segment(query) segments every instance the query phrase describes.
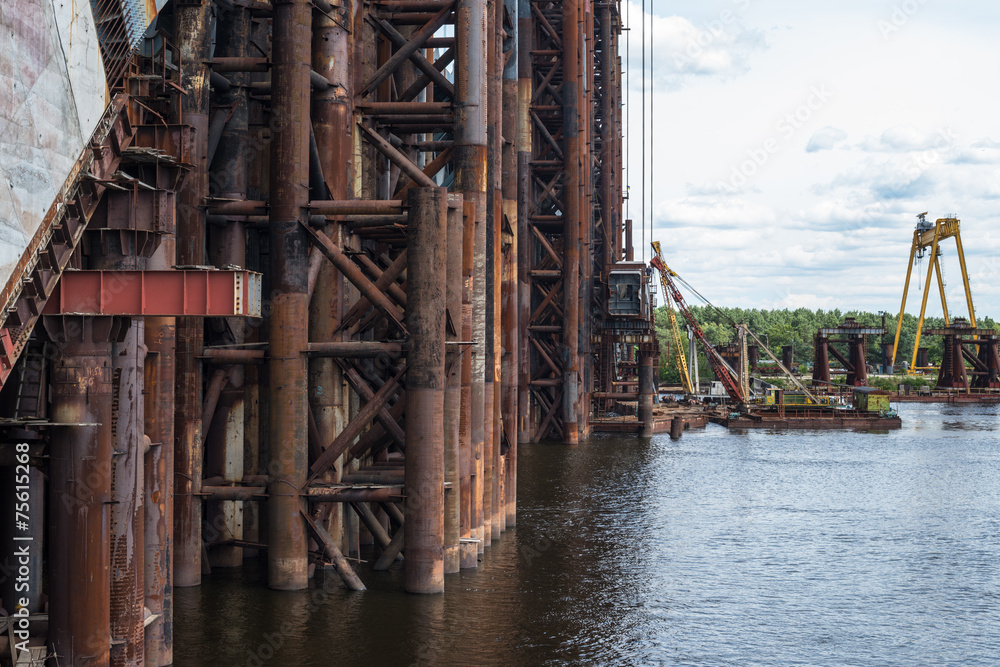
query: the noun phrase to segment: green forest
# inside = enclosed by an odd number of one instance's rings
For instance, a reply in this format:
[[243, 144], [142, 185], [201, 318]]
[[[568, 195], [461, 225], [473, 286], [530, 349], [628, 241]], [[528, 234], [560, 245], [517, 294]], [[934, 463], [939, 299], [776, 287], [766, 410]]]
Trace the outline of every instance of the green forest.
[[[794, 362], [801, 365], [813, 362], [813, 338], [818, 329], [838, 326], [848, 317], [853, 317], [861, 324], [874, 327], [882, 327], [883, 318], [881, 314], [863, 311], [811, 310], [805, 308], [774, 310], [727, 308], [718, 308], [707, 306], [692, 306], [691, 310], [709, 340], [715, 344], [726, 344], [736, 338], [733, 323], [746, 322], [750, 329], [780, 358], [782, 346], [793, 345]], [[655, 313], [656, 331], [661, 347], [661, 379], [666, 382], [680, 382], [680, 377], [674, 363], [672, 350], [667, 354], [669, 322], [666, 307], [660, 306]], [[918, 317], [908, 314], [904, 314], [896, 363], [898, 370], [903, 361], [910, 361], [917, 328]], [[922, 336], [921, 347], [928, 347], [930, 364], [939, 364], [942, 357], [942, 337]], [[876, 366], [881, 363], [880, 337], [869, 337], [868, 363]], [[895, 335], [897, 315], [886, 313], [885, 318], [885, 341], [891, 344]], [[703, 353], [699, 351], [699, 373], [703, 379], [713, 377]], [[977, 325], [982, 328], [998, 329], [996, 322], [990, 317], [977, 318]], [[925, 321], [924, 329], [944, 326], [944, 319], [928, 317]], [[677, 311], [676, 316], [686, 343], [687, 333], [683, 317]], [[761, 352], [762, 361], [766, 356]]]

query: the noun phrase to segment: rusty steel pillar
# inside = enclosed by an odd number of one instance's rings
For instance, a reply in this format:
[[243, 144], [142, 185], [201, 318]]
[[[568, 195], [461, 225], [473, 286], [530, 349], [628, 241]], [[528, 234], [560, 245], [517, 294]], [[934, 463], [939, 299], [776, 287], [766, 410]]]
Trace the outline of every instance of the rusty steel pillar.
[[[144, 461], [144, 533], [145, 539], [144, 571], [145, 605], [155, 618], [145, 629], [145, 660], [150, 667], [163, 667], [173, 663], [173, 546], [174, 424], [175, 318], [150, 318], [145, 319], [145, 338], [147, 350], [145, 369], [145, 433], [150, 439], [150, 446]], [[150, 269], [166, 269], [174, 264], [174, 237], [164, 237], [159, 247], [147, 264]]]
[[[312, 120], [323, 185], [327, 191], [313, 198], [344, 200], [353, 198], [354, 158], [353, 146], [354, 118], [352, 69], [349, 55], [353, 48], [352, 33], [326, 12], [315, 11], [313, 17], [312, 62], [314, 71], [331, 83], [327, 90], [314, 90], [312, 106]], [[347, 403], [341, 370], [332, 358], [314, 358], [309, 361], [309, 404], [322, 443], [330, 443], [347, 423]], [[331, 341], [344, 339], [337, 331], [343, 312], [345, 286], [341, 276], [329, 261], [322, 261], [310, 302], [309, 323], [309, 339], [313, 341]], [[338, 546], [343, 544], [343, 503], [332, 503], [326, 506], [326, 526], [331, 537]], [[331, 222], [324, 231], [337, 245], [342, 245], [342, 232], [337, 222]], [[324, 479], [338, 482], [345, 463], [341, 459], [329, 470]]]
[[[456, 113], [454, 155], [455, 172], [454, 189], [475, 205], [475, 219], [472, 312], [472, 339], [475, 343], [472, 349], [471, 388], [471, 426], [473, 475], [471, 492], [472, 538], [482, 540], [484, 536], [483, 494], [484, 490], [485, 387], [486, 321], [486, 261], [487, 117], [486, 91], [487, 71], [487, 30], [485, 2], [461, 2], [456, 13], [456, 56], [455, 85], [458, 107]], [[478, 548], [481, 554], [485, 545], [480, 541]]]
[[110, 665], [111, 633], [111, 585], [109, 523], [112, 458], [115, 442], [113, 426], [112, 338], [120, 324], [110, 317], [49, 317], [43, 320], [49, 337], [58, 347], [59, 355], [52, 373], [52, 422], [77, 425], [53, 428], [50, 442], [48, 587], [49, 593], [49, 638], [62, 663], [79, 667], [105, 667]]
[[655, 374], [657, 367], [657, 356], [654, 352], [640, 350], [639, 356], [638, 417], [641, 437], [652, 437], [654, 425], [653, 418], [653, 410], [657, 395], [657, 386]]
[[[174, 586], [181, 587], [200, 585], [202, 572], [202, 503], [200, 493], [203, 464], [202, 415], [202, 369], [199, 357], [203, 350], [204, 329], [202, 318], [182, 317], [176, 323], [175, 466]], [[176, 259], [178, 266], [205, 265], [205, 212], [202, 206], [208, 191], [208, 151], [209, 69], [205, 64], [211, 57], [211, 25], [213, 18], [213, 3], [203, 0], [175, 7], [175, 31], [183, 67], [181, 83], [186, 94], [180, 97], [180, 121], [192, 127], [189, 146], [191, 166], [177, 195], [177, 234]]]
[[814, 335], [814, 362], [812, 380], [812, 385], [827, 387], [831, 384], [831, 377], [829, 359], [829, 343], [828, 338], [824, 335], [818, 333]]
[[144, 575], [144, 465], [145, 449], [143, 383], [144, 356], [144, 321], [136, 317], [131, 322], [123, 340], [114, 343], [112, 350], [116, 413], [114, 417], [115, 443], [112, 470], [112, 503], [110, 507], [111, 576], [111, 665], [116, 666], [138, 666], [144, 664], [144, 606], [145, 598]]
[[[478, 555], [473, 535], [474, 525], [472, 494], [475, 469], [472, 440], [472, 347], [467, 345], [462, 349], [459, 437], [460, 511], [460, 565], [462, 569], [478, 567]], [[475, 203], [463, 200], [462, 263], [462, 277], [461, 340], [467, 343], [473, 340], [473, 317], [472, 313], [475, 229]]]
[[565, 148], [564, 229], [563, 287], [565, 322], [564, 320], [565, 370], [563, 381], [563, 444], [576, 445], [579, 440], [580, 361], [579, 344], [581, 317], [580, 247], [578, 243], [585, 206], [581, 192], [585, 165], [581, 164], [582, 146], [579, 100], [581, 76], [581, 23], [580, 0], [563, 0], [563, 124]]
[[274, 4], [272, 63], [272, 115], [283, 122], [274, 124], [271, 143], [270, 212], [269, 229], [270, 235], [272, 306], [269, 334], [270, 457], [268, 495], [268, 567], [270, 587], [278, 589], [302, 589], [308, 585], [308, 555], [304, 521], [300, 514], [303, 504], [298, 494], [307, 474], [307, 400], [305, 350], [308, 344], [307, 329], [308, 306], [307, 287], [308, 249], [303, 223], [307, 223], [309, 146], [311, 4], [306, 0], [290, 0]]
[[460, 571], [461, 503], [461, 484], [460, 463], [463, 348], [461, 344], [464, 276], [463, 271], [463, 240], [464, 228], [463, 201], [461, 195], [450, 194], [448, 198], [449, 206], [447, 213], [446, 298], [447, 319], [454, 328], [454, 333], [449, 333], [447, 339], [450, 344], [446, 354], [447, 372], [444, 405], [444, 453], [445, 479], [450, 485], [445, 491], [444, 522], [444, 574], [454, 573]]
[[[217, 95], [218, 110], [228, 110], [229, 119], [221, 133], [211, 169], [212, 195], [225, 200], [239, 201], [247, 198], [247, 160], [250, 152], [248, 94], [250, 78], [246, 71], [226, 74], [233, 86]], [[243, 364], [236, 364], [230, 372], [219, 396], [214, 416], [204, 427], [206, 446], [206, 476], [220, 476], [228, 483], [240, 483], [244, 473], [245, 393], [245, 372]], [[209, 228], [209, 258], [212, 265], [219, 267], [233, 266], [247, 267], [245, 223], [237, 217], [227, 217], [225, 221]], [[225, 57], [250, 57], [251, 16], [248, 7], [236, 5], [219, 19], [216, 54]], [[210, 541], [242, 540], [244, 536], [243, 501], [210, 500], [205, 507], [207, 530]], [[241, 345], [246, 339], [246, 321], [240, 318], [208, 320], [208, 327], [212, 345]], [[237, 567], [243, 564], [243, 548], [235, 546], [217, 546], [208, 551], [212, 567]]]
[[[141, 318], [119, 318], [120, 332], [112, 343], [112, 384], [113, 398], [111, 427], [114, 440], [111, 468], [111, 498], [107, 538], [110, 542], [111, 605], [110, 628], [112, 642], [109, 662], [114, 666], [136, 666], [144, 664], [144, 487], [145, 429], [143, 387], [143, 373], [145, 362], [144, 323]], [[140, 257], [135, 234], [97, 231], [90, 234], [89, 268], [109, 271], [145, 268], [145, 260]]]
[[578, 241], [579, 249], [580, 291], [579, 327], [577, 344], [578, 360], [577, 434], [579, 439], [589, 439], [590, 431], [591, 396], [594, 382], [594, 365], [592, 347], [594, 260], [594, 233], [597, 215], [595, 203], [596, 163], [592, 154], [592, 148], [596, 139], [593, 129], [596, 106], [593, 101], [595, 91], [594, 44], [595, 40], [594, 3], [581, 1], [579, 11], [581, 22], [581, 56], [579, 85], [577, 89], [577, 109], [580, 120], [579, 132], [580, 142], [580, 221]]
[[529, 276], [530, 259], [529, 250], [528, 212], [531, 204], [531, 178], [530, 165], [532, 149], [532, 137], [530, 108], [533, 92], [533, 80], [531, 57], [533, 29], [530, 0], [517, 0], [516, 58], [510, 59], [516, 63], [517, 89], [516, 177], [517, 181], [517, 311], [518, 359], [517, 382], [517, 442], [530, 442], [532, 433], [530, 409], [530, 342], [528, 331], [531, 313], [531, 284]]
[[502, 197], [500, 192], [502, 127], [500, 121], [502, 105], [500, 42], [497, 32], [497, 9], [502, 7], [502, 0], [486, 0], [486, 48], [487, 62], [486, 85], [487, 116], [486, 243], [485, 265], [486, 309], [485, 319], [484, 438], [484, 524], [483, 545], [488, 548], [492, 540], [498, 538], [497, 515], [499, 472], [496, 465], [499, 454], [497, 444], [500, 431], [499, 398], [499, 340], [500, 319], [498, 311], [500, 288], [499, 234], [500, 230]]
[[445, 469], [444, 397], [445, 393], [445, 320], [441, 315], [446, 307], [446, 275], [440, 268], [447, 265], [447, 192], [446, 188], [414, 188], [409, 195], [410, 207], [408, 222], [411, 238], [408, 250], [407, 322], [410, 333], [411, 348], [407, 360], [407, 397], [405, 486], [406, 490], [405, 553], [405, 589], [413, 593], [439, 593], [444, 591]]
[[517, 0], [503, 0], [499, 13], [514, 18], [512, 25], [505, 29], [501, 17], [500, 26], [508, 31], [502, 50], [509, 55], [502, 72], [502, 173], [501, 178], [502, 218], [501, 243], [503, 253], [501, 299], [502, 348], [501, 371], [501, 451], [504, 455], [503, 491], [498, 510], [502, 531], [516, 522], [516, 460], [519, 423], [519, 402], [518, 397], [519, 375], [518, 278], [518, 207], [518, 106]]

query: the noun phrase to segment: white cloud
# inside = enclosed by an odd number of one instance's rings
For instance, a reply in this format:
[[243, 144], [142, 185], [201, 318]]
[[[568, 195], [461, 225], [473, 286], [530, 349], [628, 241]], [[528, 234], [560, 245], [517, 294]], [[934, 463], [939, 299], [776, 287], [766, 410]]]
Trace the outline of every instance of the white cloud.
[[923, 130], [911, 125], [886, 129], [879, 137], [868, 136], [861, 143], [859, 147], [863, 150], [869, 152], [894, 153], [902, 153], [942, 149], [953, 144], [955, 137], [951, 128], [941, 128], [937, 130]]
[[[628, 120], [633, 123], [628, 154], [632, 217], [638, 219], [639, 201], [655, 213], [654, 237], [663, 242], [671, 265], [716, 304], [746, 307], [796, 307], [883, 310], [898, 309], [916, 214], [929, 210], [931, 219], [953, 215], [962, 219], [964, 244], [978, 312], [996, 316], [1000, 309], [1000, 195], [1000, 140], [996, 132], [996, 90], [982, 85], [1000, 59], [995, 40], [1000, 14], [976, 4], [954, 13], [948, 5], [928, 4], [886, 41], [875, 27], [884, 11], [858, 0], [849, 0], [833, 15], [810, 3], [756, 3], [740, 9], [740, 18], [706, 43], [702, 62], [667, 63], [689, 37], [736, 3], [732, 0], [683, 1], [668, 8], [684, 20], [655, 24], [675, 31], [669, 40], [654, 29], [656, 65], [654, 113], [646, 112], [653, 131], [639, 132], [639, 102], [633, 87]], [[802, 93], [821, 85], [834, 94], [802, 129], [782, 141], [742, 188], [725, 188], [733, 171], [776, 134], [775, 123], [802, 102]], [[950, 291], [958, 286], [953, 244], [945, 248]], [[635, 55], [639, 22], [632, 20], [630, 32]], [[646, 194], [642, 196], [642, 153], [646, 159]]]
[[761, 224], [773, 224], [777, 219], [774, 210], [767, 206], [736, 198], [687, 197], [682, 199], [663, 201], [655, 207], [655, 218], [658, 223], [675, 226], [712, 227], [720, 226], [729, 227], [740, 227]]
[[[643, 15], [641, 6], [629, 1], [625, 18], [629, 28], [627, 43], [629, 64], [637, 72], [641, 71], [643, 27], [645, 27], [647, 72], [647, 81], [652, 76], [654, 84], [675, 87], [682, 84], [686, 79], [696, 77], [712, 77], [730, 79], [749, 71], [751, 55], [766, 48], [766, 37], [763, 31], [747, 27], [737, 8], [723, 8], [716, 16], [696, 23], [682, 16], [659, 16], [646, 14], [645, 26], [640, 19]], [[642, 80], [641, 76], [629, 76], [628, 81], [633, 90], [641, 90]]]
[[833, 149], [846, 140], [848, 135], [843, 129], [832, 126], [827, 126], [816, 131], [810, 139], [806, 147], [806, 152], [810, 153], [825, 150]]

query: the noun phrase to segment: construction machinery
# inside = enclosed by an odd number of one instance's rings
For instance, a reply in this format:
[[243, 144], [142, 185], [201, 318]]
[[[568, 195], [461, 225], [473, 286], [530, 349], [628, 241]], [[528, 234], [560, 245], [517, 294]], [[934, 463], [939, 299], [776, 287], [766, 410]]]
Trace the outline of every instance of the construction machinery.
[[954, 237], [957, 251], [967, 305], [970, 325], [975, 329], [976, 325], [973, 301], [960, 233], [960, 220], [951, 217], [938, 219], [933, 223], [927, 220], [927, 212], [918, 215], [918, 222], [914, 231], [906, 277], [893, 347], [892, 363], [894, 366], [899, 342], [902, 323], [914, 261], [924, 258], [929, 248], [928, 263], [918, 324], [913, 349], [912, 361], [907, 373], [914, 373], [925, 369], [917, 366], [917, 358], [932, 278], [936, 278], [946, 328], [950, 325], [949, 314], [945, 290], [945, 284], [940, 263], [941, 251], [940, 242]]
[[[659, 242], [653, 241], [651, 245], [655, 254], [649, 263], [659, 272], [671, 323], [675, 349], [679, 349], [677, 342], [680, 338], [679, 330], [669, 304], [671, 300], [675, 303], [687, 322], [688, 327], [700, 343], [715, 374], [732, 400], [740, 404], [748, 404], [751, 396], [747, 349], [748, 339], [753, 339], [762, 350], [775, 362], [798, 389], [815, 405], [821, 404], [820, 400], [805, 388], [791, 372], [755, 334], [744, 323], [740, 324], [733, 323], [737, 330], [737, 336], [740, 353], [739, 372], [730, 367], [707, 338], [677, 287], [675, 279], [682, 282], [700, 297], [696, 291], [667, 266], [663, 258]], [[679, 352], [681, 363], [683, 363], [683, 352]], [[686, 363], [683, 367], [686, 376]], [[710, 306], [709, 301], [701, 297]], [[692, 358], [692, 364], [697, 362]]]
[[[674, 352], [675, 362], [680, 374], [683, 387], [686, 394], [693, 395], [695, 391], [690, 376], [684, 353], [684, 347], [673, 305], [673, 300], [668, 284], [668, 277], [665, 271], [658, 268], [664, 295], [664, 306], [667, 312], [669, 323], [669, 330], [671, 338], [671, 346]], [[664, 267], [659, 241], [652, 241], [652, 246], [655, 256]], [[692, 364], [698, 363], [692, 354]]]
[[708, 340], [683, 298], [673, 279], [678, 276], [663, 261], [659, 243], [655, 241], [652, 243], [655, 255], [649, 263], [659, 271], [665, 294], [665, 299], [672, 299], [684, 317], [688, 326], [700, 343], [717, 378], [721, 382], [732, 400], [742, 404], [746, 402], [746, 395], [742, 392], [735, 373], [729, 369], [719, 354]]

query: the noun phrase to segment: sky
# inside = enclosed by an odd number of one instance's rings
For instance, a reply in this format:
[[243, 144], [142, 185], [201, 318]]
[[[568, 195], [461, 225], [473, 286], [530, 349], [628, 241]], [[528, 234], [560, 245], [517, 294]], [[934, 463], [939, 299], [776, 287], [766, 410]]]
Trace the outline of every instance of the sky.
[[[749, 308], [812, 308], [898, 312], [916, 216], [959, 218], [977, 315], [1000, 316], [1000, 47], [1000, 3], [968, 0], [843, 1], [836, 3], [775, 0], [646, 1], [646, 71], [642, 77], [642, 3], [623, 4], [622, 60], [626, 70], [627, 209], [635, 224], [636, 254], [648, 260], [650, 235], [661, 242], [667, 264], [716, 305]], [[956, 247], [951, 239], [944, 244], [942, 259], [951, 315], [964, 314], [964, 298]], [[907, 312], [919, 313], [926, 259], [911, 282]], [[642, 90], [645, 81], [645, 180], [643, 176]], [[930, 294], [928, 316], [942, 313], [935, 291]]]

